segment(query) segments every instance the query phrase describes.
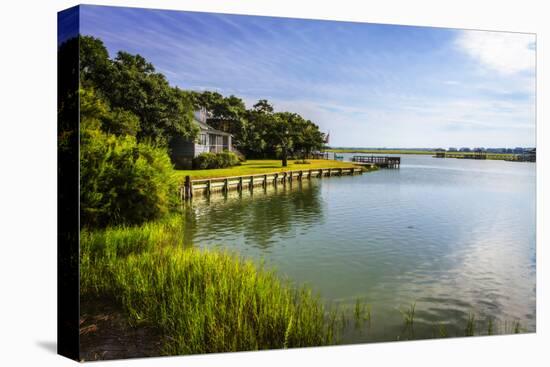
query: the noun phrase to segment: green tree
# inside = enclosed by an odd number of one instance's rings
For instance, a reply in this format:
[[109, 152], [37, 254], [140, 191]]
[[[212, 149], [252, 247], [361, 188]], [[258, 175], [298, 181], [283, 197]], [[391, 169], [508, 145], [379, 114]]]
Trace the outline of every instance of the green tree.
[[296, 133], [295, 131], [294, 148], [296, 153], [301, 153], [301, 157], [305, 159], [311, 156], [312, 151], [322, 149], [324, 145], [325, 139], [325, 135], [320, 131], [318, 126], [309, 120], [300, 119], [295, 127]]
[[85, 88], [93, 88], [95, 93], [108, 105], [113, 113], [109, 131], [115, 133], [136, 135], [139, 141], [153, 141], [158, 144], [166, 145], [173, 136], [181, 136], [190, 139], [194, 139], [199, 130], [193, 123], [193, 106], [189, 94], [177, 88], [171, 87], [163, 74], [156, 72], [153, 65], [139, 55], [133, 55], [126, 52], [119, 52], [114, 60], [110, 59], [107, 51], [101, 40], [87, 36], [82, 36], [78, 38], [80, 46], [80, 67], [81, 85]]
[[103, 91], [109, 89], [112, 76], [113, 69], [112, 66], [112, 62], [109, 58], [108, 51], [101, 40], [90, 36], [80, 36], [76, 39], [79, 45], [79, 60], [80, 78], [81, 86], [86, 88], [91, 87]]
[[279, 112], [273, 114], [273, 119], [267, 135], [271, 145], [280, 155], [282, 162], [282, 166], [286, 168], [289, 154], [293, 151], [294, 145], [296, 138], [296, 129], [302, 118], [298, 114], [289, 112]]
[[115, 108], [112, 112], [106, 101], [97, 94], [93, 88], [80, 88], [80, 105], [81, 129], [100, 129], [107, 133], [118, 135], [128, 135], [135, 136], [139, 130], [140, 126], [139, 118], [129, 111], [124, 110], [120, 108]]
[[247, 111], [246, 121], [243, 134], [246, 138], [242, 147], [243, 151], [248, 156], [265, 158], [276, 154], [273, 145], [269, 143], [270, 138], [269, 134], [271, 127], [274, 123], [273, 108], [271, 104], [266, 100], [261, 100], [253, 106], [253, 108]]

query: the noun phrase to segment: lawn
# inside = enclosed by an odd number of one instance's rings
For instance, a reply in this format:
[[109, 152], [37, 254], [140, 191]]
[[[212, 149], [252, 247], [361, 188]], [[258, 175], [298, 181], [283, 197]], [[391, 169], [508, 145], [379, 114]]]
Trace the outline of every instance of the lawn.
[[292, 160], [288, 160], [288, 167], [282, 167], [281, 160], [249, 160], [242, 163], [242, 165], [229, 168], [200, 170], [175, 170], [175, 175], [178, 179], [182, 179], [189, 174], [193, 179], [210, 178], [247, 175], [256, 174], [261, 174], [294, 170], [304, 170], [326, 168], [343, 168], [358, 167], [351, 163], [332, 160], [310, 159], [308, 164], [299, 164]]

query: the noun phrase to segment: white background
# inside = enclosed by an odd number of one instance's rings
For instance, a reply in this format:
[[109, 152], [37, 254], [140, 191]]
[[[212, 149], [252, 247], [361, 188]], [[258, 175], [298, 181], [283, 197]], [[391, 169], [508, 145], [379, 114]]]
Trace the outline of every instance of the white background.
[[[56, 340], [56, 12], [78, 3], [74, 1], [11, 1], [2, 2], [0, 16], [0, 125], [0, 366], [68, 366], [76, 363], [55, 354]], [[533, 32], [537, 33], [538, 88], [537, 103], [537, 148], [539, 155], [537, 166], [538, 233], [537, 240], [537, 333], [529, 335], [468, 338], [444, 340], [390, 343], [295, 350], [144, 359], [93, 363], [94, 366], [112, 365], [123, 366], [223, 366], [335, 365], [480, 366], [550, 365], [550, 332], [549, 311], [548, 252], [545, 248], [544, 214], [548, 207], [548, 201], [543, 192], [548, 151], [544, 144], [549, 142], [543, 114], [549, 100], [546, 49], [550, 38], [548, 10], [544, 9], [545, 1], [524, 0], [511, 2], [486, 0], [439, 1], [411, 0], [374, 2], [343, 0], [332, 1], [238, 0], [120, 1], [95, 1], [94, 4], [119, 5], [324, 19], [364, 21], [382, 23]]]

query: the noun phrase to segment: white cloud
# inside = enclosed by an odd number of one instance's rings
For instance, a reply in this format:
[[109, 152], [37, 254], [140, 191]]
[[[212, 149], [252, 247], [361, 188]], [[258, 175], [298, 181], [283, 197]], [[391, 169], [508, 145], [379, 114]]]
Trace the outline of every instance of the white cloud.
[[469, 55], [480, 62], [487, 67], [505, 74], [512, 74], [524, 71], [534, 71], [536, 58], [535, 51], [535, 36], [531, 34], [501, 32], [479, 31], [462, 31], [456, 41], [457, 46]]

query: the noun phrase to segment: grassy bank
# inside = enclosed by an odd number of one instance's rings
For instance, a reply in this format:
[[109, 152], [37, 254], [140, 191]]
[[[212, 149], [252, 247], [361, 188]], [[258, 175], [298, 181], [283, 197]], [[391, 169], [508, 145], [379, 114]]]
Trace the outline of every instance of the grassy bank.
[[235, 166], [230, 168], [199, 170], [175, 170], [174, 174], [178, 179], [182, 179], [188, 175], [196, 179], [246, 175], [271, 173], [276, 172], [280, 172], [292, 170], [304, 170], [324, 168], [341, 168], [358, 167], [349, 162], [345, 162], [332, 160], [309, 159], [307, 164], [299, 163], [294, 160], [288, 160], [288, 167], [282, 167], [281, 160], [249, 160], [243, 163], [239, 166]]
[[81, 231], [81, 291], [83, 299], [107, 298], [118, 304], [128, 314], [132, 324], [154, 327], [169, 340], [162, 350], [167, 354], [183, 354], [251, 350], [324, 345], [336, 342], [336, 313], [325, 309], [321, 301], [306, 288], [295, 289], [289, 282], [281, 280], [273, 273], [235, 255], [224, 252], [209, 251], [182, 248], [181, 218], [173, 216], [159, 222], [146, 224], [140, 227], [119, 227], [98, 231]]

